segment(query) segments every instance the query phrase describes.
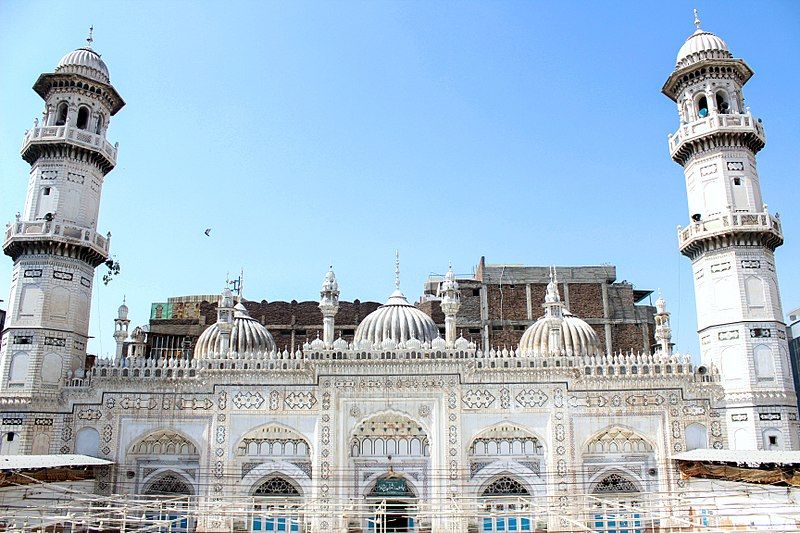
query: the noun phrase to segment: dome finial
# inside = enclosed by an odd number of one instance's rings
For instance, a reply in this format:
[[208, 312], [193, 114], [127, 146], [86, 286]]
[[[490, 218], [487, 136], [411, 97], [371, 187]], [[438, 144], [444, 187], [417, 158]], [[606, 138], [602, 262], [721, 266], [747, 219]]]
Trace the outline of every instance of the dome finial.
[[693, 11], [694, 15], [694, 24], [698, 30], [701, 29], [701, 21], [699, 17], [699, 14], [698, 9], [695, 8]]
[[93, 24], [89, 29], [89, 33], [87, 38], [86, 40], [88, 44], [89, 49], [90, 48], [92, 47], [93, 39]]
[[396, 250], [395, 255], [395, 286], [396, 290], [400, 291], [400, 267], [399, 252], [400, 251]]

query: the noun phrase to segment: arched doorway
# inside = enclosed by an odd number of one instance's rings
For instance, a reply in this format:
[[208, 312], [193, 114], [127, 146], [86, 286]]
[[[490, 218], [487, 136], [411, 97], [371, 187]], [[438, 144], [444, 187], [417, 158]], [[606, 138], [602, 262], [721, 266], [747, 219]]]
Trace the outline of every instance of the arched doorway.
[[636, 510], [639, 503], [640, 490], [630, 478], [618, 472], [612, 472], [600, 478], [593, 486], [591, 490], [592, 503], [594, 510], [590, 526], [593, 531], [607, 533], [622, 531], [629, 533], [641, 533], [645, 531], [641, 513]]
[[174, 472], [167, 471], [157, 475], [148, 481], [142, 493], [145, 496], [149, 496], [158, 501], [152, 504], [158, 508], [146, 511], [145, 515], [149, 520], [161, 522], [158, 531], [176, 533], [184, 533], [194, 531], [195, 527], [195, 520], [190, 516], [189, 507], [189, 497], [193, 495], [193, 490], [190, 484], [181, 476]]
[[368, 520], [368, 531], [373, 531], [377, 533], [396, 533], [417, 531], [417, 526], [415, 518], [415, 509], [417, 501], [417, 496], [403, 477], [395, 473], [390, 469], [386, 475], [378, 478], [367, 496], [368, 501], [372, 502], [374, 509], [374, 518]]
[[531, 495], [528, 489], [519, 481], [508, 475], [502, 475], [489, 482], [481, 492], [484, 513], [480, 518], [479, 523], [480, 531], [484, 533], [507, 532], [530, 532], [535, 531], [535, 521], [530, 504]]
[[269, 476], [258, 483], [252, 492], [253, 502], [253, 516], [250, 522], [250, 530], [254, 532], [267, 531], [299, 532], [303, 531], [303, 516], [301, 512], [303, 497], [302, 492], [298, 485], [288, 478], [279, 474]]

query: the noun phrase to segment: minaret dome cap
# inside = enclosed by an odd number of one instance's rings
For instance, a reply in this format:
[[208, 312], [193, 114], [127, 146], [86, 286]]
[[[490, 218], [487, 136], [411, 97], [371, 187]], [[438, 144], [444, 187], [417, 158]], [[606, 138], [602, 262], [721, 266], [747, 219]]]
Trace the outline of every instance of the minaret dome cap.
[[694, 23], [697, 29], [686, 41], [679, 50], [676, 60], [676, 68], [681, 68], [706, 59], [729, 59], [733, 57], [726, 43], [718, 36], [701, 28], [701, 22], [697, 10], [693, 11], [695, 16]]
[[67, 73], [78, 74], [102, 83], [110, 83], [109, 71], [107, 66], [98, 53], [89, 47], [85, 47], [74, 50], [62, 57], [55, 69], [55, 73]]

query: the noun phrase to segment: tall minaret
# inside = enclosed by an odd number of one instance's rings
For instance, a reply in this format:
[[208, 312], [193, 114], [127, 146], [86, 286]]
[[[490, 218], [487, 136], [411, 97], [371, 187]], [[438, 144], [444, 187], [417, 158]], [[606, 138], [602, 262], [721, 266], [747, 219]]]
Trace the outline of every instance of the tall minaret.
[[798, 447], [796, 398], [789, 365], [786, 332], [781, 306], [773, 251], [784, 242], [779, 218], [769, 213], [763, 201], [756, 164], [756, 155], [765, 145], [764, 127], [745, 105], [742, 88], [754, 73], [743, 59], [735, 59], [722, 39], [703, 29], [695, 10], [696, 30], [679, 50], [675, 69], [663, 87], [662, 92], [677, 103], [681, 127], [668, 139], [672, 159], [684, 167], [688, 199], [690, 223], [678, 232], [680, 252], [692, 260], [702, 362], [720, 368], [725, 392], [724, 405], [729, 447], [739, 449], [792, 449]]
[[109, 121], [125, 104], [110, 82], [108, 69], [98, 53], [93, 50], [91, 32], [86, 46], [64, 55], [53, 72], [40, 75], [33, 88], [45, 101], [42, 123], [34, 118], [34, 126], [25, 133], [20, 154], [31, 166], [24, 210], [6, 229], [3, 250], [14, 262], [6, 326], [0, 347], [0, 396], [22, 403], [54, 397], [66, 373], [84, 368], [94, 269], [108, 259], [110, 238], [97, 232], [97, 220], [104, 177], [116, 166], [117, 148], [105, 140]]

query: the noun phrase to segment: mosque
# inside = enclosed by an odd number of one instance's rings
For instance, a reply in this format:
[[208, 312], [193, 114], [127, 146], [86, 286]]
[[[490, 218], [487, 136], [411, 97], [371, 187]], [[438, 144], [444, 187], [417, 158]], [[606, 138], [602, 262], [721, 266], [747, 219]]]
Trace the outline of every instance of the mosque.
[[[67, 54], [32, 86], [45, 102], [43, 119], [25, 132], [21, 155], [31, 166], [25, 209], [6, 228], [2, 250], [15, 262], [0, 355], [0, 454], [85, 454], [113, 461], [98, 477], [98, 494], [190, 496], [197, 506], [226, 501], [237, 511], [224, 516], [201, 513], [181, 524], [183, 531], [565, 531], [575, 525], [568, 518], [577, 498], [596, 502], [589, 526], [596, 531], [649, 532], [654, 525], [625, 505], [684, 484], [670, 459], [675, 453], [697, 449], [798, 449], [797, 411], [773, 252], [783, 241], [780, 218], [768, 212], [761, 193], [755, 155], [766, 145], [763, 125], [744, 104], [743, 88], [754, 71], [696, 19], [697, 28], [682, 45], [662, 92], [675, 102], [680, 125], [668, 142], [670, 157], [685, 170], [689, 223], [677, 231], [679, 251], [693, 262], [702, 365], [673, 350], [668, 307], [660, 296], [654, 307], [635, 305], [642, 297], [607, 273], [587, 282], [588, 267], [516, 269], [521, 278], [499, 287], [518, 297], [517, 316], [492, 315], [492, 266], [482, 264], [472, 279], [448, 274], [427, 284], [423, 300], [412, 305], [396, 282], [384, 304], [339, 302], [340, 289], [333, 269], [324, 274], [318, 303], [303, 308], [314, 318], [302, 337], [260, 316], [259, 305], [226, 288], [220, 295], [200, 299], [191, 322], [164, 322], [164, 305], [148, 326], [129, 331], [128, 307], [123, 304], [113, 327], [118, 350], [113, 360], [87, 358], [88, 321], [95, 268], [109, 259], [110, 239], [96, 228], [103, 181], [116, 165], [117, 147], [105, 138], [110, 121], [126, 104], [110, 82], [109, 69], [91, 44]], [[611, 295], [626, 293], [628, 315], [616, 317]], [[195, 328], [185, 344], [166, 344], [178, 327]], [[564, 510], [561, 518], [537, 512], [542, 501]], [[516, 330], [506, 345], [491, 340]]]

